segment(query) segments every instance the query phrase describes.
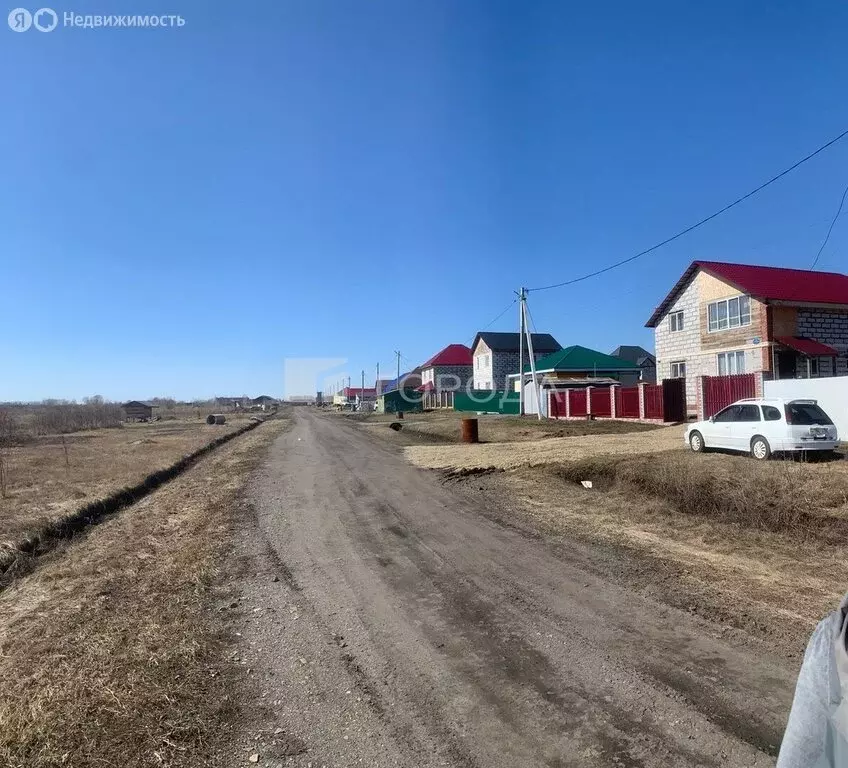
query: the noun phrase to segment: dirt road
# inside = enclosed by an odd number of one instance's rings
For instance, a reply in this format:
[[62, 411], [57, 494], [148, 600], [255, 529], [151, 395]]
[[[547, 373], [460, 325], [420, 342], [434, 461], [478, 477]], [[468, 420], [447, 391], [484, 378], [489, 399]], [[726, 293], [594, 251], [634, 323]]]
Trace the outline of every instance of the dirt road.
[[603, 577], [613, 552], [576, 543], [554, 545], [541, 537], [496, 524], [479, 507], [443, 486], [437, 474], [410, 467], [395, 447], [384, 445], [356, 427], [297, 408], [294, 427], [278, 439], [252, 487], [261, 539], [251, 545], [267, 564], [245, 586], [241, 660], [256, 670], [270, 719], [286, 731], [285, 743], [265, 751], [257, 734], [259, 764], [285, 756], [284, 764], [323, 766], [478, 766], [484, 768], [531, 766], [772, 766], [791, 698], [796, 664], [775, 658], [754, 643], [733, 644], [719, 627], [621, 588]]

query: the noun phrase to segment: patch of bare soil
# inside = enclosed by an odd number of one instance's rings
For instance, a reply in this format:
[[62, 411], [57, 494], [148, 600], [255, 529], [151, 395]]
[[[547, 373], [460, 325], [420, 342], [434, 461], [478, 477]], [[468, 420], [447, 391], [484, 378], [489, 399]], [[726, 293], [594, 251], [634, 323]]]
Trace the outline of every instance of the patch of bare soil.
[[224, 658], [226, 645], [211, 590], [221, 577], [218, 571], [234, 525], [245, 511], [238, 498], [245, 481], [271, 441], [287, 426], [285, 420], [271, 421], [219, 448], [182, 476], [44, 559], [39, 568], [0, 594], [0, 764], [14, 768], [113, 766], [194, 766], [212, 763], [233, 721], [237, 704], [231, 693], [242, 668]]
[[405, 449], [406, 457], [417, 466], [434, 469], [497, 467], [504, 469], [514, 469], [521, 466], [538, 465], [573, 461], [590, 456], [645, 453], [654, 453], [684, 449], [683, 439], [684, 427], [679, 425], [636, 432], [606, 434], [593, 433], [566, 437], [551, 437], [521, 442], [505, 442], [470, 445], [465, 444], [449, 445], [424, 445], [410, 446]]
[[323, 412], [331, 416], [370, 429], [375, 436], [387, 437], [384, 427], [399, 421], [407, 435], [412, 436], [409, 444], [432, 443], [440, 444], [447, 443], [455, 444], [461, 442], [461, 420], [465, 418], [477, 418], [480, 441], [484, 443], [516, 442], [535, 441], [543, 438], [647, 432], [659, 429], [661, 425], [609, 419], [589, 420], [565, 420], [537, 419], [531, 416], [523, 417], [444, 410], [435, 410], [421, 413], [406, 412], [403, 420], [397, 420], [397, 414]]

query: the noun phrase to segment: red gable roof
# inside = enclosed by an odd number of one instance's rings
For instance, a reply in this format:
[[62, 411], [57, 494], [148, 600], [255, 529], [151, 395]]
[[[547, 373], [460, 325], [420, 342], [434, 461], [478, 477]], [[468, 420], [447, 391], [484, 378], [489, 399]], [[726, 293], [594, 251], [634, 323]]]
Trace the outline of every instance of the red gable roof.
[[461, 365], [473, 366], [472, 350], [464, 344], [450, 344], [424, 363], [421, 367], [422, 369], [437, 366], [463, 366]]
[[646, 324], [647, 327], [655, 327], [666, 310], [697, 270], [701, 269], [727, 282], [741, 292], [760, 299], [776, 301], [785, 301], [810, 304], [848, 304], [848, 275], [837, 273], [708, 261], [694, 261], [686, 270], [672, 290], [658, 306]]

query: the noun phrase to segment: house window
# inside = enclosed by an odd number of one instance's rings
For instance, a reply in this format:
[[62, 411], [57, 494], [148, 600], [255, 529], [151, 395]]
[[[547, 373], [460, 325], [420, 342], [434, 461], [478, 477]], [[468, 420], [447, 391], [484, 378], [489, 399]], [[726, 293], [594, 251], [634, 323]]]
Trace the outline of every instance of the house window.
[[745, 373], [745, 351], [737, 351], [733, 352], [720, 353], [717, 355], [718, 369], [718, 375], [722, 376], [727, 375], [733, 375]]
[[712, 332], [745, 326], [751, 324], [750, 300], [748, 296], [739, 296], [729, 299], [713, 302], [708, 305], [708, 331]]
[[685, 378], [686, 374], [686, 365], [685, 361], [679, 361], [677, 362], [672, 362], [670, 365], [670, 378]]
[[669, 316], [669, 321], [670, 331], [673, 332], [682, 331], [684, 327], [684, 312], [682, 311], [671, 312]]

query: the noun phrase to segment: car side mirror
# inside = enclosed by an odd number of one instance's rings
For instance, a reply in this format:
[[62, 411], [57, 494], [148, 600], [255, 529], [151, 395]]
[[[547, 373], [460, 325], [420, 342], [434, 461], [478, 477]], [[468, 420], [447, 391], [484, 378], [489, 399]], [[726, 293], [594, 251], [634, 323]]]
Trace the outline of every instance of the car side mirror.
[[709, 417], [709, 423], [714, 423], [715, 421], [715, 416], [713, 416]]

